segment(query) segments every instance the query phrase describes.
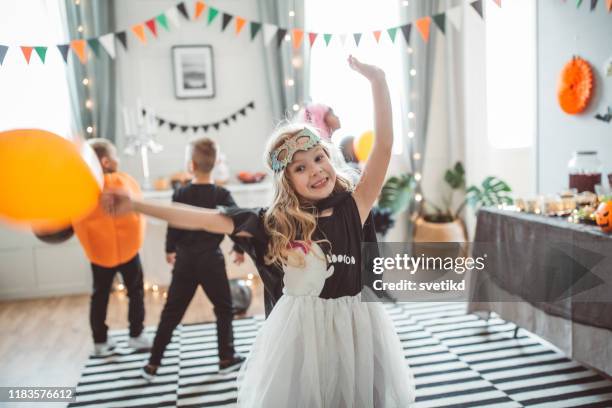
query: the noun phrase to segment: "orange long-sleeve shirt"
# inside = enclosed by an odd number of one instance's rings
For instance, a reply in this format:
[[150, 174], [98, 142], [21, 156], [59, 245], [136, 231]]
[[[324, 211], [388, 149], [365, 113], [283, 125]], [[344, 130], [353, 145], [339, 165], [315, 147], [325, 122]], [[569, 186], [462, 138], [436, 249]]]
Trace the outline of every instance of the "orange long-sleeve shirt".
[[[110, 216], [98, 205], [94, 211], [85, 218], [73, 224], [74, 230], [88, 258], [92, 263], [104, 267], [115, 267], [128, 261], [136, 255], [143, 244], [145, 224], [143, 216], [136, 213], [131, 213], [117, 217]], [[129, 174], [119, 172], [104, 174], [104, 188], [117, 188], [129, 191], [132, 196], [138, 197], [142, 194], [138, 184]]]

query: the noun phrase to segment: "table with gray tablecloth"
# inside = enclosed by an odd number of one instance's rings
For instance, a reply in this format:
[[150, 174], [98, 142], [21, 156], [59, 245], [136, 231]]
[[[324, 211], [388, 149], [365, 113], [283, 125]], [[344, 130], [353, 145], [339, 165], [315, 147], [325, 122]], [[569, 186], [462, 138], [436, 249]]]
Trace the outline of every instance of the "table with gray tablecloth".
[[572, 223], [561, 217], [552, 217], [490, 208], [479, 210], [473, 248], [473, 256], [486, 256], [486, 267], [484, 271], [473, 273], [470, 277], [469, 312], [494, 312], [524, 328], [545, 338], [572, 357], [608, 373], [612, 373], [612, 235], [603, 233], [598, 227]]

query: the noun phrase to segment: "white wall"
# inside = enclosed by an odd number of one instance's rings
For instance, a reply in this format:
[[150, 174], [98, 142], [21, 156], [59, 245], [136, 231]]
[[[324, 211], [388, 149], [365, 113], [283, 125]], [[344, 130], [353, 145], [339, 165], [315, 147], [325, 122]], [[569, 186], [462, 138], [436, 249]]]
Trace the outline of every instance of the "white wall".
[[[612, 172], [612, 123], [608, 124], [593, 118], [596, 112], [605, 112], [608, 106], [612, 106], [612, 78], [603, 76], [604, 62], [612, 56], [612, 16], [605, 10], [605, 2], [600, 1], [595, 11], [589, 12], [590, 2], [584, 2], [578, 10], [573, 2], [538, 1], [538, 124], [538, 181], [540, 193], [552, 193], [568, 187], [567, 164], [575, 150], [597, 150], [606, 173]], [[586, 59], [591, 65], [595, 76], [595, 95], [586, 111], [579, 115], [566, 115], [557, 104], [557, 83], [560, 71], [574, 54]]]
[[[234, 34], [234, 21], [221, 33], [221, 12], [209, 27], [206, 22], [208, 12], [207, 8], [199, 20], [188, 22], [181, 17], [182, 26], [178, 28], [171, 26], [170, 33], [158, 26], [159, 39], [151, 39], [151, 34], [145, 28], [149, 41], [143, 46], [130, 31], [129, 35], [129, 51], [126, 55], [118, 44], [117, 72], [118, 76], [117, 87], [118, 91], [117, 106], [119, 114], [123, 105], [134, 108], [139, 97], [160, 116], [179, 123], [192, 124], [208, 123], [225, 117], [251, 101], [255, 101], [255, 110], [249, 110], [246, 117], [239, 116], [238, 122], [231, 122], [229, 127], [222, 125], [219, 131], [211, 130], [205, 134], [218, 142], [222, 151], [226, 153], [232, 175], [241, 170], [260, 171], [264, 169], [262, 157], [265, 142], [276, 121], [272, 118], [262, 55], [262, 33], [251, 43], [248, 23], [237, 38]], [[193, 45], [208, 44], [213, 46], [216, 95], [211, 99], [199, 99], [177, 100], [174, 95], [171, 49], [175, 45]], [[177, 128], [171, 133], [166, 124], [158, 134], [158, 141], [165, 147], [162, 153], [150, 156], [151, 178], [166, 176], [183, 169], [186, 143], [191, 139], [205, 135], [201, 131], [194, 135], [191, 130], [184, 134]], [[116, 1], [116, 22], [118, 27], [123, 28], [142, 22], [175, 5], [176, 1], [156, 0]], [[220, 10], [251, 20], [259, 21], [257, 2], [253, 1], [219, 0], [212, 5]], [[122, 168], [142, 180], [141, 164], [138, 157], [122, 156]], [[123, 120], [118, 114], [117, 123], [117, 139], [119, 146], [123, 146]], [[186, 2], [190, 7], [193, 2]]]

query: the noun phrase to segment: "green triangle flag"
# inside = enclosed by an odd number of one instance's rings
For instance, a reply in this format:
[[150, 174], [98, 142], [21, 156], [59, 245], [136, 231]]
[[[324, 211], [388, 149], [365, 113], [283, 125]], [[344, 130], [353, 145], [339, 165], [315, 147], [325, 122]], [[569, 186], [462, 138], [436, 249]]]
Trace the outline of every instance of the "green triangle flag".
[[433, 21], [443, 34], [445, 33], [445, 13], [442, 13], [432, 16]]
[[388, 34], [392, 41], [393, 42], [395, 42], [396, 33], [397, 31], [397, 27], [395, 27], [387, 29]]
[[208, 19], [207, 23], [210, 25], [211, 23], [218, 14], [219, 12], [219, 10], [215, 8], [211, 7], [209, 7]]
[[327, 46], [328, 46], [331, 39], [332, 38], [332, 34], [324, 34], [324, 38], [326, 45]]
[[39, 46], [37, 46], [33, 48], [35, 49], [35, 50], [44, 65], [46, 55], [47, 47]]
[[167, 31], [169, 31], [169, 27], [166, 15], [163, 13], [161, 14], [159, 14], [156, 18], [157, 22]]
[[99, 42], [97, 38], [92, 38], [87, 40], [87, 43], [89, 46], [93, 51], [96, 57], [99, 57]]
[[261, 23], [255, 22], [250, 22], [250, 28], [251, 36], [251, 40], [253, 40], [259, 31], [261, 27]]
[[576, 6], [578, 9], [581, 5], [583, 0], [577, 0], [576, 2]]

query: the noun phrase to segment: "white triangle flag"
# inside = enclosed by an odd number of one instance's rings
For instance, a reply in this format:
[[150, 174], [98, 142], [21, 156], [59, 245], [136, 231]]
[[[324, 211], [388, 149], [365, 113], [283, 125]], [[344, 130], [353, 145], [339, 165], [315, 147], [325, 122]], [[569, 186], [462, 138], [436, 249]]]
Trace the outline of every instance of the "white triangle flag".
[[347, 34], [339, 34], [340, 44], [344, 47], [346, 46]]
[[447, 20], [450, 21], [453, 26], [456, 30], [461, 30], [462, 24], [462, 7], [454, 7], [447, 10], [446, 13]]
[[112, 59], [114, 59], [116, 54], [115, 52], [114, 33], [108, 33], [98, 38], [99, 42], [100, 42], [107, 53], [111, 58]]
[[264, 23], [263, 29], [264, 39], [264, 43], [266, 46], [270, 44], [271, 41], [276, 35], [278, 27], [275, 25]]
[[178, 28], [181, 25], [179, 13], [178, 9], [175, 7], [171, 7], [165, 11], [165, 15], [167, 16], [174, 26]]

